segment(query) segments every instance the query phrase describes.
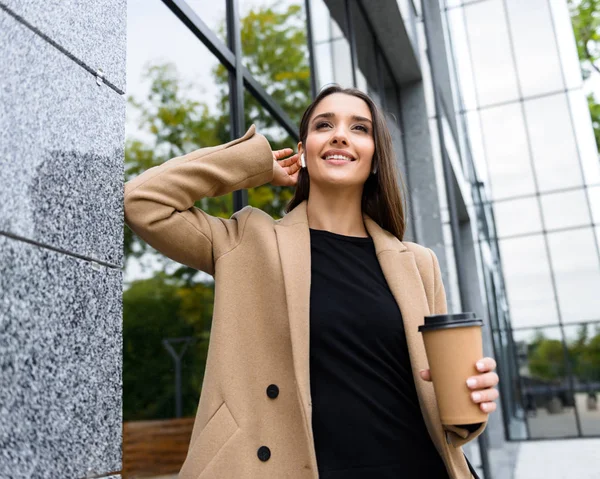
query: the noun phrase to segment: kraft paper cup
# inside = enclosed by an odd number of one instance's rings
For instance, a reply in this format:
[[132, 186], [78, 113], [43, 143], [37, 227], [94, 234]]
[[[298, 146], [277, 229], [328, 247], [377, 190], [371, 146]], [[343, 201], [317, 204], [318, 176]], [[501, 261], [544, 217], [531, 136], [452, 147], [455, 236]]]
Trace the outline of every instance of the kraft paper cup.
[[466, 379], [479, 373], [474, 364], [483, 357], [482, 339], [481, 328], [484, 322], [473, 313], [461, 313], [426, 316], [423, 325], [419, 326], [419, 330], [422, 334], [428, 359], [433, 385], [437, 400], [442, 424], [449, 425], [475, 424], [487, 421], [488, 415], [480, 410], [479, 405], [473, 402], [471, 398], [471, 391], [466, 384]]

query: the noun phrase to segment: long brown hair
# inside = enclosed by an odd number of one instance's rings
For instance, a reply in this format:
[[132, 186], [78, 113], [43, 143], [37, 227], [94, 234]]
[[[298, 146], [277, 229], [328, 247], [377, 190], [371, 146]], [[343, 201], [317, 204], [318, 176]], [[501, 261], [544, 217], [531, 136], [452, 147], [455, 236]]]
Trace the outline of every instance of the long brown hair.
[[[300, 125], [299, 134], [301, 142], [304, 146], [308, 135], [310, 119], [315, 109], [324, 98], [335, 93], [341, 93], [362, 99], [369, 107], [373, 121], [374, 153], [372, 162], [377, 169], [377, 174], [371, 174], [365, 183], [362, 198], [362, 210], [381, 227], [391, 233], [402, 241], [406, 229], [405, 204], [403, 193], [399, 185], [399, 176], [391, 137], [385, 119], [371, 98], [360, 90], [352, 88], [343, 88], [338, 85], [333, 85], [322, 90], [304, 113]], [[295, 193], [285, 209], [289, 212], [309, 197], [310, 185], [310, 179], [307, 168], [302, 168], [299, 173]]]

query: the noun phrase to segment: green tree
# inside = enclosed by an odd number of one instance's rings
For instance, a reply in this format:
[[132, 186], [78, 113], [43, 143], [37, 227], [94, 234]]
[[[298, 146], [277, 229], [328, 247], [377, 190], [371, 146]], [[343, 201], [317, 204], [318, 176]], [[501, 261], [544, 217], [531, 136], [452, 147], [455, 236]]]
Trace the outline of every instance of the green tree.
[[207, 352], [207, 331], [212, 311], [202, 311], [207, 308], [212, 309], [213, 289], [199, 284], [190, 289], [178, 279], [159, 273], [152, 278], [135, 282], [123, 293], [123, 390], [123, 417], [125, 421], [132, 420], [167, 418], [173, 416], [175, 407], [174, 362], [162, 343], [163, 339], [172, 338], [191, 337], [196, 338], [182, 359], [182, 394], [184, 415], [193, 415], [196, 408], [204, 371], [199, 365], [204, 365]]
[[528, 362], [531, 375], [540, 379], [549, 380], [553, 380], [562, 378], [566, 376], [565, 359], [563, 345], [560, 340], [546, 339], [542, 333], [538, 333], [536, 337], [529, 346], [528, 353]]
[[[600, 74], [600, 0], [568, 0], [578, 53], [581, 65], [583, 78], [587, 79], [593, 74]], [[600, 152], [600, 105], [592, 92], [587, 97], [598, 149]]]
[[584, 379], [594, 381], [600, 381], [600, 333], [598, 333], [590, 339], [582, 353], [581, 360], [582, 375]]

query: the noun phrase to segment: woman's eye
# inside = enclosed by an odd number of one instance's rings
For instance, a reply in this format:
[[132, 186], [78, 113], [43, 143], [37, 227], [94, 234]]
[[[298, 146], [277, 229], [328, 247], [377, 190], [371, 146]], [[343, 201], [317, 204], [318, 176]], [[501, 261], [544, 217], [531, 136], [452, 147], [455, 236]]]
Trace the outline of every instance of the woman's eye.
[[316, 127], [318, 129], [323, 128], [321, 127], [329, 126], [329, 123], [325, 122], [321, 122], [317, 124]]
[[363, 132], [368, 133], [369, 131], [367, 127], [363, 125], [357, 125], [356, 128], [361, 129]]

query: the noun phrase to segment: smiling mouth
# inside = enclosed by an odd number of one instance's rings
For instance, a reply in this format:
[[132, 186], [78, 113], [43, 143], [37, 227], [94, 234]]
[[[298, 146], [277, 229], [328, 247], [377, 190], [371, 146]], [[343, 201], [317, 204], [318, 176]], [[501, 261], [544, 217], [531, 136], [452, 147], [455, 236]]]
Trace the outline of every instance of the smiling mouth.
[[350, 162], [355, 161], [355, 158], [349, 156], [337, 154], [333, 154], [329, 155], [326, 155], [322, 158], [325, 160], [341, 160]]

